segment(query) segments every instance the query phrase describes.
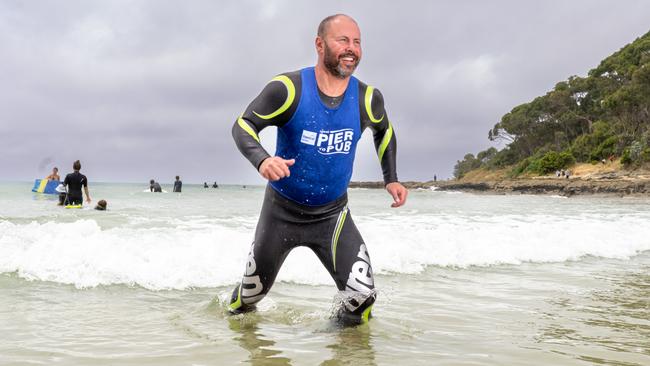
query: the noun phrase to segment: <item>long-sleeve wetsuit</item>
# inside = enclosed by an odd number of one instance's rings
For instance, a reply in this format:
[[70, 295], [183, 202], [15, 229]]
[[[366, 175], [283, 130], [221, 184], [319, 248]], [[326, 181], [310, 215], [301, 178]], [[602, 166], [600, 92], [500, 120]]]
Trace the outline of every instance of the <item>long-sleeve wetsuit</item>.
[[248, 311], [267, 294], [286, 256], [295, 246], [307, 246], [313, 250], [331, 275], [342, 294], [343, 305], [337, 316], [345, 322], [358, 323], [368, 319], [376, 295], [368, 251], [349, 213], [346, 190], [350, 180], [356, 146], [363, 130], [371, 128], [385, 183], [397, 182], [395, 133], [384, 109], [383, 97], [378, 90], [351, 77], [345, 93], [338, 97], [328, 97], [318, 90], [313, 67], [283, 74], [272, 79], [235, 122], [231, 132], [239, 149], [257, 170], [269, 155], [259, 142], [259, 132], [267, 126], [278, 127], [277, 157], [297, 160], [290, 170], [292, 175], [269, 184], [242, 281], [234, 290], [230, 307], [233, 312]]
[[[301, 70], [282, 74], [271, 80], [262, 91], [249, 105], [244, 112], [235, 122], [232, 129], [232, 135], [240, 151], [257, 170], [260, 164], [271, 155], [261, 146], [259, 139], [259, 132], [265, 128], [271, 126], [281, 128], [292, 119], [298, 107], [301, 97], [302, 89]], [[381, 166], [385, 184], [398, 181], [396, 171], [396, 139], [395, 134], [384, 107], [384, 100], [380, 90], [358, 81], [359, 128], [362, 134], [367, 127], [371, 129], [375, 145]], [[328, 97], [319, 91], [319, 95], [323, 98], [323, 103], [333, 107], [337, 106], [341, 101], [341, 97]]]

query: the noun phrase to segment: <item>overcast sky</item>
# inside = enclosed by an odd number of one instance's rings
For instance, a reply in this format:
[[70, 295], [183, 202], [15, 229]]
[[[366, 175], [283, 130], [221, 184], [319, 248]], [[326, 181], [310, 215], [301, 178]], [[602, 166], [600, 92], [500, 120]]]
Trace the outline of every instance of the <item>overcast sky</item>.
[[[599, 61], [650, 30], [650, 1], [319, 1], [46, 1], [2, 0], [0, 10], [0, 180], [30, 180], [47, 175], [55, 164], [65, 174], [79, 158], [90, 181], [145, 182], [152, 178], [168, 184], [178, 173], [186, 183], [204, 182], [264, 184], [252, 166], [240, 155], [232, 140], [230, 130], [235, 119], [274, 75], [316, 64], [314, 41], [317, 24], [327, 15], [343, 12], [357, 19], [362, 33], [363, 58], [355, 76], [381, 90], [398, 140], [398, 175], [402, 181], [451, 177], [454, 164], [468, 152], [475, 153], [493, 145], [487, 138], [488, 130], [515, 106], [547, 92], [558, 82], [572, 75], [585, 76]], [[358, 148], [353, 180], [381, 180], [381, 172], [368, 130]], [[268, 128], [261, 135], [264, 146], [273, 154], [276, 130]]]

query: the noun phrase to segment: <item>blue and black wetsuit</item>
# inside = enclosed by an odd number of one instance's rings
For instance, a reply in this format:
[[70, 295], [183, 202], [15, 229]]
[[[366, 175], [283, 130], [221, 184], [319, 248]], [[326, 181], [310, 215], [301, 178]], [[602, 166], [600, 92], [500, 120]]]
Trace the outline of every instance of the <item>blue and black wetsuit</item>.
[[378, 90], [351, 77], [345, 93], [337, 97], [326, 96], [318, 88], [313, 67], [276, 76], [237, 120], [232, 129], [234, 139], [241, 153], [257, 168], [269, 155], [259, 143], [259, 132], [265, 127], [274, 126], [278, 127], [276, 156], [295, 160], [290, 176], [270, 183], [267, 188], [260, 217], [242, 281], [234, 290], [230, 306], [232, 312], [250, 311], [269, 291], [283, 262], [290, 251], [297, 246], [307, 246], [313, 250], [335, 281], [344, 303], [337, 317], [347, 323], [359, 323], [367, 320], [376, 297], [371, 264], [366, 246], [352, 219], [347, 204], [347, 189], [352, 173], [356, 147], [363, 131], [367, 128], [371, 129], [386, 184], [397, 181], [396, 170], [396, 141], [393, 129], [384, 109], [382, 95]]

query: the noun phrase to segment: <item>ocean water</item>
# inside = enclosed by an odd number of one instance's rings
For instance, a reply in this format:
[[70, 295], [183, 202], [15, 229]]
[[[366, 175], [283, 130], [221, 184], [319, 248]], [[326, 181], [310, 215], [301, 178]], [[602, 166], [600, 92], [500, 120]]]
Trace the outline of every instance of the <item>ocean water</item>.
[[370, 324], [342, 329], [329, 320], [336, 288], [312, 252], [301, 247], [289, 255], [270, 294], [255, 313], [229, 317], [225, 305], [234, 285], [240, 280], [262, 202], [264, 187], [225, 186], [215, 190], [185, 184], [183, 193], [148, 193], [146, 184], [95, 184], [90, 187], [93, 200], [107, 199], [109, 211], [69, 210], [56, 206], [56, 197], [30, 193], [31, 183], [0, 183], [0, 365], [220, 365], [241, 364], [264, 365], [649, 365], [650, 361], [650, 198], [519, 196], [480, 195], [426, 190], [411, 191], [406, 207], [391, 209], [389, 196], [381, 190], [355, 189], [349, 191], [351, 213], [368, 246], [379, 293]]

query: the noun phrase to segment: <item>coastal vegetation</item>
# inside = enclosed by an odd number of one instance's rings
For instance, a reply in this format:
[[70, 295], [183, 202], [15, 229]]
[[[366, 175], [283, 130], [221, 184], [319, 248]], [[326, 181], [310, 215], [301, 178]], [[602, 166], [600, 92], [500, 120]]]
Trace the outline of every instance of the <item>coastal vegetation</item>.
[[650, 162], [650, 31], [605, 59], [585, 77], [571, 76], [566, 80], [557, 83], [551, 91], [528, 102], [515, 107], [488, 131], [488, 140], [493, 141], [503, 141], [508, 144], [501, 150], [492, 147], [475, 155], [468, 152], [454, 167], [454, 177], [459, 180], [474, 170], [503, 171], [510, 177], [525, 175], [544, 175], [557, 170], [570, 168], [577, 163], [593, 163], [619, 161], [628, 170]]

